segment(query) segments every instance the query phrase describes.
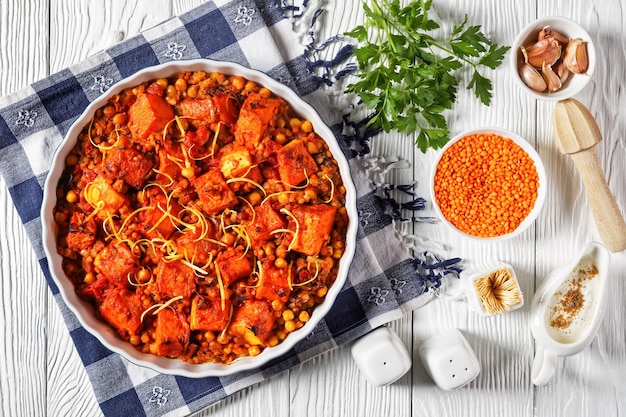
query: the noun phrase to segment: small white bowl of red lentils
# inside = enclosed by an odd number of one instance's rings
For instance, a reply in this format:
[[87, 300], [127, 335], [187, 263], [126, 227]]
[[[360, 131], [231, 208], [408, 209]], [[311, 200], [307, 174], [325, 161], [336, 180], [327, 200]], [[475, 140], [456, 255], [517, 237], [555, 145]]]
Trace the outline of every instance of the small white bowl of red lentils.
[[430, 187], [433, 206], [441, 220], [452, 229], [469, 238], [493, 241], [504, 240], [518, 235], [528, 228], [538, 216], [547, 194], [547, 176], [541, 159], [529, 142], [514, 133], [498, 128], [475, 129], [461, 134], [452, 139], [443, 149], [435, 162], [430, 179]]

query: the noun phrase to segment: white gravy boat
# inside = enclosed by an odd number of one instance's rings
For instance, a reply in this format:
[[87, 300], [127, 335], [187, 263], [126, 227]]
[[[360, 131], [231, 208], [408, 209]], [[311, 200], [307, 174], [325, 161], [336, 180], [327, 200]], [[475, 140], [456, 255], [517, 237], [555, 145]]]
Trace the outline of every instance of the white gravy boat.
[[575, 259], [551, 272], [537, 290], [531, 303], [530, 324], [532, 333], [536, 341], [536, 350], [531, 376], [533, 384], [540, 386], [547, 384], [554, 375], [559, 357], [577, 354], [590, 344], [597, 332], [605, 311], [609, 276], [610, 254], [602, 244], [591, 241]]

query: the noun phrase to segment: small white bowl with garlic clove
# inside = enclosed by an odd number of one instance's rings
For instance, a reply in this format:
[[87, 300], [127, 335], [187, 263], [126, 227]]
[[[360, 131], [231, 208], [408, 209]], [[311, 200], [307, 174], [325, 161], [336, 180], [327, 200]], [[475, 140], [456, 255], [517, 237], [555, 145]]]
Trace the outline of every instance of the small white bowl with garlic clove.
[[541, 100], [560, 100], [574, 96], [582, 90], [589, 81], [594, 71], [596, 62], [596, 56], [593, 42], [587, 31], [574, 21], [561, 17], [544, 17], [529, 24], [518, 34], [511, 47], [511, 66], [514, 73], [514, 77], [519, 86], [530, 95]]

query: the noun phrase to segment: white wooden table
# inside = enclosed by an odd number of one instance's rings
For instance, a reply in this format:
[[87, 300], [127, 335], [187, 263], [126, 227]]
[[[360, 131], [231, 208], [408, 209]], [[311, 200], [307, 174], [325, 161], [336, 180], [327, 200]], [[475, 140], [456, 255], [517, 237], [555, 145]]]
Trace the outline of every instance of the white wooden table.
[[[626, 416], [626, 255], [612, 254], [612, 287], [605, 319], [593, 344], [579, 355], [562, 360], [552, 383], [539, 389], [531, 384], [530, 371], [535, 345], [528, 326], [529, 306], [535, 288], [552, 268], [573, 257], [589, 240], [599, 239], [580, 179], [570, 160], [559, 153], [552, 137], [551, 115], [554, 103], [538, 102], [524, 95], [515, 84], [506, 64], [490, 75], [495, 84], [493, 104], [485, 108], [463, 89], [449, 118], [453, 133], [480, 126], [496, 126], [512, 130], [526, 137], [542, 156], [550, 181], [549, 197], [536, 223], [520, 236], [504, 243], [477, 243], [455, 237], [441, 225], [415, 225], [415, 233], [449, 244], [448, 256], [459, 256], [471, 262], [497, 258], [510, 262], [516, 270], [527, 303], [522, 309], [487, 320], [468, 310], [467, 304], [439, 299], [392, 324], [413, 354], [413, 370], [390, 387], [374, 388], [363, 379], [345, 346], [235, 395], [198, 415], [246, 415], [259, 414], [278, 416], [520, 416]], [[0, 178], [0, 416], [97, 416], [101, 413], [82, 365], [37, 263], [4, 183]], [[0, 4], [0, 95], [5, 95], [72, 64], [108, 46], [200, 4], [200, 0], [141, 0], [134, 2], [107, 0], [3, 0]], [[498, 43], [510, 45], [518, 31], [537, 16], [558, 15], [569, 17], [587, 28], [596, 44], [598, 64], [591, 83], [577, 96], [596, 116], [605, 139], [598, 145], [603, 168], [622, 211], [626, 210], [626, 30], [626, 0], [548, 0], [542, 1], [462, 0], [435, 0], [435, 7], [445, 21], [458, 22], [467, 12], [471, 24], [481, 24], [485, 32]], [[452, 392], [439, 390], [426, 374], [416, 354], [419, 343], [442, 327], [460, 328], [474, 349], [482, 365], [482, 374], [468, 386]], [[374, 154], [403, 156], [415, 167], [395, 174], [391, 181], [406, 182], [416, 178], [420, 195], [427, 196], [426, 180], [435, 153], [424, 155], [415, 150], [411, 139], [388, 134], [373, 141]], [[326, 13], [318, 38], [351, 29], [363, 17], [359, 0], [325, 0]]]

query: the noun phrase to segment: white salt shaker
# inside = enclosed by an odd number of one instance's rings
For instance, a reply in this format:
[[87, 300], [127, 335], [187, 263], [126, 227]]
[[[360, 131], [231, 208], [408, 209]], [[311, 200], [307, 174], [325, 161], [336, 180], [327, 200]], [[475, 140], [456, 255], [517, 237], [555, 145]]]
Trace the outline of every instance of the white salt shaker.
[[374, 386], [382, 386], [391, 384], [403, 376], [411, 367], [412, 363], [411, 358], [405, 346], [397, 334], [390, 327], [381, 327], [364, 336], [354, 343], [351, 350], [352, 355], [358, 367], [370, 384]]
[[462, 334], [458, 329], [444, 329], [426, 340], [419, 346], [419, 356], [426, 370], [438, 387], [444, 390], [451, 390], [464, 386], [476, 378], [480, 372], [480, 364], [472, 348]]

